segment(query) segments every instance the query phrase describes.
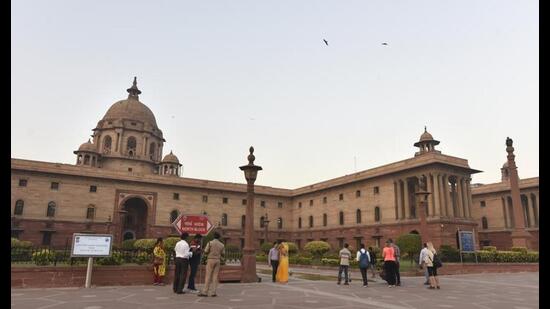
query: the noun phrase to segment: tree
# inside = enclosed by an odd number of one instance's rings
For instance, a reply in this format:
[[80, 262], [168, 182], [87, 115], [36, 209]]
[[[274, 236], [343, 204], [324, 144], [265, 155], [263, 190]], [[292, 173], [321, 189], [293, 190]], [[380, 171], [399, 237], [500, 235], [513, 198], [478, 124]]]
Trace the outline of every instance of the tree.
[[395, 244], [399, 247], [401, 252], [406, 252], [411, 259], [411, 264], [413, 264], [415, 254], [419, 253], [422, 247], [420, 235], [416, 234], [405, 234], [398, 237]]
[[307, 243], [306, 244], [304, 248], [304, 249], [310, 253], [316, 260], [320, 260], [322, 256], [326, 253], [330, 251], [330, 246], [327, 242], [321, 241], [312, 241]]

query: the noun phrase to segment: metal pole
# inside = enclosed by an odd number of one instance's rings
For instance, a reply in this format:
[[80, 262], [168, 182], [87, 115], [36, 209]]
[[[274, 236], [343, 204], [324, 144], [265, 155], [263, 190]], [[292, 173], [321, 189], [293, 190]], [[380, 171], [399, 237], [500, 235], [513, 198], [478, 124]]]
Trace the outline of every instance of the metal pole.
[[86, 275], [85, 288], [90, 288], [91, 286], [92, 271], [93, 263], [93, 257], [89, 257], [88, 262]]

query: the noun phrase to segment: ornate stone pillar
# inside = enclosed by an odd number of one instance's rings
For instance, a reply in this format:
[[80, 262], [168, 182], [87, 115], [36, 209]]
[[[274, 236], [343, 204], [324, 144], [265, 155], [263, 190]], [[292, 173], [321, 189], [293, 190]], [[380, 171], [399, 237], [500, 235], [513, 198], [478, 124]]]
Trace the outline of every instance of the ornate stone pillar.
[[396, 218], [394, 219], [399, 220], [400, 218], [400, 208], [398, 187], [399, 187], [398, 181], [394, 181], [394, 194], [395, 202], [394, 200], [395, 208], [395, 214]]
[[457, 213], [458, 217], [464, 217], [463, 208], [462, 189], [462, 185], [461, 180], [459, 177], [455, 177], [455, 195], [457, 202]]
[[429, 173], [425, 176], [427, 177], [426, 182], [427, 180], [427, 191], [430, 193], [428, 197], [428, 207], [429, 211], [428, 212], [429, 216], [433, 217], [434, 215], [434, 206], [435, 204], [433, 191], [434, 186], [433, 185], [433, 178], [431, 173]]
[[450, 207], [452, 206], [452, 202], [450, 193], [449, 180], [447, 175], [444, 175], [443, 182], [443, 187], [445, 199], [445, 213], [447, 217], [450, 217], [451, 212]]
[[433, 215], [436, 216], [440, 216], [441, 214], [440, 187], [440, 176], [437, 172], [434, 176], [434, 190], [433, 194], [435, 202], [434, 205], [434, 210]]
[[505, 228], [509, 228], [510, 226], [508, 217], [507, 206], [506, 202], [507, 202], [505, 197], [501, 197], [502, 206], [503, 210], [504, 222], [504, 226]]
[[525, 194], [525, 195], [527, 199], [527, 209], [529, 217], [529, 221], [531, 224], [530, 228], [531, 227], [535, 227], [536, 226], [535, 221], [532, 204], [532, 201], [530, 197], [530, 194]]
[[410, 201], [409, 196], [408, 183], [407, 178], [405, 178], [404, 183], [404, 201], [405, 215], [405, 219], [409, 219], [410, 217], [410, 207], [409, 203]]
[[472, 208], [473, 204], [471, 188], [471, 178], [467, 178], [466, 183], [467, 192], [468, 208], [468, 217], [471, 218], [472, 218]]

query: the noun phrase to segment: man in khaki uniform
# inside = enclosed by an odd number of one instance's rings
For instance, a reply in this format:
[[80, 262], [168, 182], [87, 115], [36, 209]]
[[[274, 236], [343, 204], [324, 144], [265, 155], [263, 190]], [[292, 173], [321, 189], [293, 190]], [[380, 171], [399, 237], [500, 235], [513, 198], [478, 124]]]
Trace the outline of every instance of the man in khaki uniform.
[[221, 257], [224, 256], [224, 244], [219, 241], [220, 235], [218, 232], [214, 232], [214, 239], [208, 243], [204, 251], [207, 256], [206, 275], [205, 280], [205, 284], [204, 289], [197, 295], [204, 297], [208, 296], [210, 286], [212, 286], [212, 293], [209, 295], [212, 297], [218, 296], [216, 294], [216, 290], [218, 282], [218, 275], [220, 268], [221, 261]]

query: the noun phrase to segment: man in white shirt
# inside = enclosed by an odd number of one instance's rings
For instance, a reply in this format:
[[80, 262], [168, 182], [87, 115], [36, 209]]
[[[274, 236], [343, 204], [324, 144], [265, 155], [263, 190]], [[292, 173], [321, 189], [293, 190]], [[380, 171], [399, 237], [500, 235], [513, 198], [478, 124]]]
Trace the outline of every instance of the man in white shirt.
[[272, 266], [272, 281], [276, 283], [276, 275], [278, 267], [279, 261], [279, 254], [278, 247], [281, 241], [277, 241], [273, 243], [273, 247], [270, 250], [268, 254], [268, 265]]
[[425, 257], [428, 253], [427, 244], [425, 243], [423, 244], [423, 248], [420, 252], [419, 261], [419, 265], [421, 269], [424, 265], [425, 271], [425, 276], [426, 280], [424, 284], [425, 285], [429, 285], [429, 276], [428, 271], [426, 266], [425, 268], [424, 261]]
[[190, 251], [190, 247], [186, 240], [190, 234], [184, 232], [181, 236], [181, 240], [177, 242], [174, 249], [176, 257], [175, 258], [175, 273], [174, 278], [173, 289], [174, 293], [179, 294], [184, 294], [183, 289], [186, 280], [189, 263], [189, 259], [192, 255], [192, 252]]

